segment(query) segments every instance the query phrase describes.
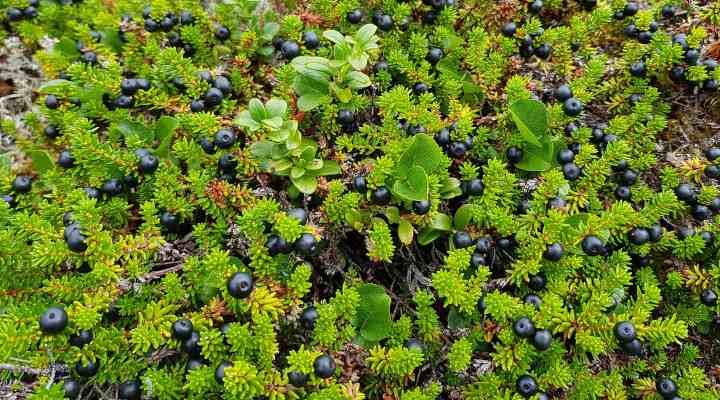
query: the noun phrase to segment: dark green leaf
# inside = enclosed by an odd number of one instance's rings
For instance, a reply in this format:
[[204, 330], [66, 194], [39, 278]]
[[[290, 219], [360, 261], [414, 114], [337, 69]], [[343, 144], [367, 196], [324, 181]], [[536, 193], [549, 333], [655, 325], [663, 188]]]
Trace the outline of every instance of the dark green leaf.
[[514, 102], [510, 107], [510, 114], [525, 142], [538, 147], [542, 147], [541, 140], [546, 134], [548, 126], [548, 117], [546, 107], [542, 102], [535, 100], [522, 99]]
[[391, 335], [392, 321], [390, 317], [390, 298], [382, 287], [374, 284], [364, 284], [357, 289], [360, 295], [360, 300], [357, 311], [355, 325], [363, 339], [372, 342], [377, 342]]

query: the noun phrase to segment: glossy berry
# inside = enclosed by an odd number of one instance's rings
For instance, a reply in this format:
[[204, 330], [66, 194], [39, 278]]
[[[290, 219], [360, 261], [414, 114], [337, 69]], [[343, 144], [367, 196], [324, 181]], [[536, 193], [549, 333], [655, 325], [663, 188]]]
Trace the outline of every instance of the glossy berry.
[[653, 35], [652, 32], [648, 31], [640, 31], [637, 36], [638, 41], [643, 44], [649, 44], [652, 40]]
[[582, 170], [578, 166], [571, 162], [562, 165], [562, 169], [564, 176], [567, 180], [572, 181], [576, 180], [582, 175]]
[[502, 34], [507, 37], [513, 37], [515, 34], [517, 30], [517, 25], [513, 22], [509, 22], [505, 24], [504, 24], [501, 30]]
[[310, 256], [316, 253], [317, 247], [317, 241], [314, 235], [308, 233], [304, 233], [295, 241], [294, 246], [295, 250], [302, 255], [306, 256]]
[[226, 77], [221, 75], [215, 78], [212, 83], [213, 87], [217, 88], [218, 89], [225, 95], [229, 94], [232, 90], [232, 86], [230, 80]]
[[547, 59], [551, 56], [552, 49], [549, 44], [545, 43], [535, 48], [533, 52], [534, 52], [535, 56], [541, 59]]
[[516, 382], [516, 390], [522, 397], [528, 398], [532, 396], [537, 392], [538, 388], [536, 381], [532, 377], [528, 375], [520, 376]]
[[336, 368], [335, 362], [331, 356], [327, 354], [323, 354], [315, 359], [314, 364], [314, 371], [317, 376], [324, 379], [333, 376], [335, 372]]
[[268, 250], [268, 255], [273, 256], [283, 253], [287, 253], [290, 249], [289, 245], [288, 245], [287, 241], [278, 235], [270, 235], [266, 241], [265, 246]]
[[393, 20], [391, 16], [386, 14], [382, 14], [384, 15], [379, 16], [376, 22], [376, 24], [381, 31], [386, 32], [390, 31], [393, 27]]
[[116, 196], [122, 193], [124, 186], [122, 182], [119, 179], [113, 178], [104, 183], [101, 189], [106, 194], [110, 196]]
[[542, 330], [536, 331], [533, 337], [532, 342], [533, 346], [537, 349], [541, 351], [547, 350], [551, 346], [552, 342], [552, 335], [550, 331], [546, 329]]
[[616, 323], [614, 327], [614, 333], [616, 338], [621, 342], [629, 342], [636, 339], [636, 331], [634, 326], [631, 322], [627, 321], [621, 321]]
[[284, 58], [290, 60], [300, 55], [300, 47], [298, 43], [294, 41], [290, 40], [286, 40], [281, 46], [280, 50]]
[[524, 299], [524, 303], [533, 305], [538, 311], [542, 303], [542, 299], [537, 295], [533, 294], [527, 294]]
[[529, 280], [528, 285], [532, 290], [537, 291], [541, 291], [545, 289], [546, 285], [547, 278], [543, 272], [540, 272], [540, 273], [530, 276]]
[[6, 11], [6, 16], [9, 21], [14, 22], [19, 21], [23, 19], [23, 11], [17, 8], [13, 7], [9, 7]]
[[50, 94], [46, 96], [45, 100], [45, 104], [47, 108], [52, 109], [57, 109], [59, 106], [59, 101], [55, 95]]
[[565, 164], [571, 163], [574, 161], [575, 153], [572, 151], [568, 149], [564, 149], [560, 151], [559, 151], [557, 155], [557, 160], [560, 164], [564, 165]]
[[57, 138], [60, 134], [59, 130], [55, 126], [49, 125], [44, 130], [45, 135], [50, 139], [54, 139]]
[[32, 187], [32, 182], [29, 176], [19, 175], [14, 180], [11, 186], [14, 191], [18, 193], [26, 193], [30, 191]]
[[218, 26], [215, 31], [214, 34], [217, 39], [221, 41], [223, 41], [227, 40], [230, 36], [230, 32], [228, 28], [223, 26]]
[[476, 250], [481, 253], [485, 254], [492, 250], [492, 238], [488, 237], [480, 237], [476, 242]]
[[214, 107], [220, 104], [224, 97], [222, 91], [217, 88], [212, 88], [208, 89], [206, 93], [204, 100], [205, 106], [210, 107]]
[[92, 332], [88, 330], [83, 330], [76, 334], [71, 335], [69, 339], [70, 344], [76, 347], [81, 348], [88, 344], [92, 342], [93, 338]]
[[544, 5], [542, 0], [535, 0], [528, 6], [528, 11], [533, 14], [539, 14], [542, 9], [543, 5]]
[[363, 17], [363, 12], [359, 9], [355, 9], [357, 10], [350, 11], [347, 15], [346, 17], [348, 22], [352, 24], [356, 24], [361, 22]]
[[305, 31], [303, 34], [303, 42], [306, 48], [313, 50], [313, 49], [317, 49], [320, 45], [320, 40], [317, 34], [313, 31]]
[[300, 318], [304, 326], [309, 329], [313, 329], [316, 321], [319, 316], [319, 314], [314, 306], [307, 306], [303, 311]]
[[572, 97], [573, 97], [573, 93], [570, 87], [569, 86], [564, 84], [555, 89], [554, 93], [554, 97], [559, 101], [563, 102], [567, 100]]
[[714, 307], [717, 303], [717, 298], [718, 298], [717, 294], [713, 289], [707, 288], [702, 291], [700, 296], [701, 302], [705, 305], [710, 307]]
[[383, 186], [376, 189], [372, 194], [372, 202], [379, 205], [385, 205], [389, 203], [391, 199], [391, 193], [387, 188]]
[[573, 97], [566, 100], [563, 105], [563, 110], [566, 115], [571, 116], [576, 116], [582, 112], [583, 108], [582, 102]]
[[638, 339], [634, 339], [627, 342], [622, 342], [620, 346], [625, 353], [632, 356], [638, 356], [642, 354], [643, 348], [642, 344]]
[[127, 381], [119, 385], [118, 390], [118, 398], [124, 400], [139, 400], [142, 393], [140, 383], [136, 381]]
[[589, 256], [598, 256], [604, 254], [606, 251], [604, 244], [597, 236], [591, 235], [587, 235], [582, 241], [581, 246], [584, 253]]
[[705, 167], [704, 172], [705, 176], [709, 178], [716, 179], [720, 177], [720, 166], [714, 165], [709, 165]]
[[709, 220], [712, 216], [712, 212], [709, 207], [706, 206], [701, 204], [696, 204], [692, 206], [692, 210], [691, 211], [694, 218], [700, 221]]
[[449, 153], [453, 158], [458, 159], [464, 157], [467, 150], [465, 143], [461, 142], [452, 142], [449, 147], [448, 150]]
[[433, 47], [428, 50], [426, 57], [426, 60], [432, 64], [435, 64], [441, 60], [444, 54], [441, 48]]
[[437, 144], [443, 147], [449, 145], [451, 141], [450, 131], [448, 129], [444, 128], [443, 128], [436, 134], [434, 138]]
[[553, 261], [559, 261], [562, 257], [564, 253], [563, 246], [559, 243], [554, 243], [549, 245], [543, 254], [543, 256], [546, 260]]
[[99, 367], [99, 359], [95, 362], [90, 361], [86, 364], [82, 364], [79, 360], [75, 365], [75, 370], [78, 375], [82, 377], [89, 378], [97, 374]]
[[720, 158], [720, 147], [711, 147], [705, 151], [705, 155], [708, 160], [710, 161], [714, 161], [719, 158]]
[[158, 158], [153, 155], [144, 155], [140, 160], [138, 167], [139, 172], [145, 174], [150, 174], [154, 172], [159, 167], [159, 162]]
[[42, 314], [39, 319], [39, 325], [42, 332], [48, 334], [54, 334], [62, 331], [68, 326], [68, 316], [63, 307], [50, 307], [44, 312]]
[[475, 268], [480, 267], [478, 266], [488, 265], [487, 259], [486, 258], [483, 254], [476, 252], [474, 252], [471, 257], [471, 265]]
[[172, 333], [173, 337], [179, 340], [186, 340], [190, 338], [192, 334], [193, 330], [193, 325], [191, 321], [186, 319], [178, 319], [173, 323], [172, 328]]
[[509, 148], [506, 151], [506, 156], [508, 160], [511, 164], [515, 164], [520, 162], [523, 158], [523, 154], [522, 150], [514, 146]]
[[302, 208], [292, 208], [287, 211], [288, 216], [294, 218], [300, 222], [301, 224], [305, 224], [307, 221], [307, 212]]
[[665, 399], [671, 399], [677, 395], [678, 390], [676, 385], [674, 381], [668, 378], [662, 378], [656, 381], [656, 387], [657, 393]]
[[675, 188], [675, 194], [678, 198], [680, 200], [686, 203], [694, 203], [697, 199], [697, 189], [694, 185], [688, 184], [681, 184]]
[[220, 129], [216, 134], [214, 141], [218, 148], [225, 149], [232, 147], [235, 143], [237, 138], [235, 134], [232, 130], [228, 129]]
[[353, 123], [355, 119], [354, 113], [352, 111], [345, 109], [340, 109], [337, 114], [337, 121], [342, 125], [348, 125]]
[[139, 89], [136, 79], [123, 79], [121, 82], [121, 90], [122, 94], [129, 96], [131, 96], [135, 94]]
[[78, 397], [80, 393], [81, 389], [80, 383], [76, 380], [69, 378], [63, 381], [63, 386], [64, 396], [70, 399], [74, 399]]
[[430, 210], [431, 206], [431, 202], [428, 200], [424, 200], [420, 201], [414, 201], [413, 204], [413, 210], [416, 214], [420, 215], [424, 215], [428, 213]]
[[645, 229], [641, 228], [636, 228], [631, 231], [629, 235], [629, 239], [631, 243], [636, 245], [640, 245], [644, 244], [648, 242], [650, 238], [649, 232]]
[[640, 61], [639, 61], [632, 64], [631, 63], [630, 70], [629, 70], [631, 75], [637, 77], [641, 77], [645, 75], [646, 71], [646, 67], [644, 62]]
[[465, 186], [465, 191], [467, 195], [474, 196], [481, 196], [484, 190], [484, 186], [481, 179], [475, 178], [467, 182]]
[[182, 350], [186, 353], [193, 357], [200, 356], [201, 352], [200, 341], [200, 337], [197, 331], [193, 331], [188, 339], [185, 340], [182, 344]]
[[455, 247], [460, 249], [469, 247], [473, 245], [473, 240], [467, 232], [461, 231], [453, 233], [452, 240]]
[[69, 150], [63, 150], [59, 155], [57, 162], [58, 165], [63, 168], [68, 169], [74, 167], [75, 163], [75, 160], [72, 154]]
[[364, 176], [356, 176], [353, 180], [353, 186], [354, 190], [360, 193], [365, 193], [367, 190], [367, 185], [366, 180]]
[[69, 249], [74, 252], [79, 253], [83, 253], [87, 248], [86, 238], [82, 235], [80, 230], [77, 226], [73, 229], [68, 230], [70, 226], [65, 229], [66, 234], [64, 239]]
[[160, 224], [169, 232], [174, 233], [178, 231], [180, 226], [180, 218], [178, 215], [165, 211], [160, 216]]
[[232, 363], [228, 361], [223, 361], [225, 362], [220, 363], [216, 369], [214, 375], [216, 382], [222, 384], [224, 380], [225, 372], [226, 368], [232, 367]]
[[196, 113], [201, 112], [205, 110], [205, 105], [204, 101], [200, 100], [193, 100], [190, 105], [190, 110], [194, 113]]
[[308, 379], [307, 375], [301, 372], [297, 371], [292, 371], [288, 373], [288, 380], [290, 384], [296, 387], [301, 387], [305, 385], [307, 383]]
[[250, 273], [246, 272], [236, 272], [228, 279], [227, 284], [227, 288], [228, 292], [231, 296], [235, 298], [242, 299], [247, 298], [254, 289], [254, 281]]
[[654, 224], [648, 228], [649, 238], [650, 242], [657, 242], [661, 239], [662, 233], [662, 226], [659, 224]]
[[527, 338], [532, 337], [535, 333], [535, 328], [531, 320], [527, 317], [522, 317], [514, 322], [513, 327], [513, 331], [518, 337]]

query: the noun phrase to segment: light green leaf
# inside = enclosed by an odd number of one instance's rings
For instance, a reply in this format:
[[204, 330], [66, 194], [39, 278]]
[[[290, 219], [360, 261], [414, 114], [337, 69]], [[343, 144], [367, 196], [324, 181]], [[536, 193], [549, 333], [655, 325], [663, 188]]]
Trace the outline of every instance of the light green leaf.
[[315, 190], [317, 186], [317, 181], [316, 177], [308, 175], [303, 175], [302, 177], [296, 178], [291, 178], [292, 183], [295, 185], [300, 192], [307, 194], [312, 194]]
[[377, 342], [389, 336], [392, 330], [392, 322], [390, 316], [390, 298], [383, 287], [373, 284], [364, 284], [358, 288], [360, 299], [357, 310], [355, 325], [363, 339], [369, 342]]
[[359, 71], [352, 71], [347, 74], [346, 78], [346, 82], [348, 86], [354, 89], [359, 89], [367, 87], [371, 85], [371, 81], [369, 77], [363, 73]]
[[392, 188], [393, 193], [404, 200], [415, 201], [427, 200], [429, 188], [427, 175], [422, 167], [416, 165], [409, 169], [403, 180], [402, 178], [395, 181]]
[[262, 39], [266, 41], [271, 41], [275, 35], [279, 32], [280, 28], [280, 24], [273, 22], [268, 22], [263, 26], [262, 35]]
[[248, 110], [253, 120], [258, 121], [258, 122], [264, 120], [267, 116], [265, 108], [261, 101], [255, 98], [254, 98], [249, 101]]
[[299, 110], [303, 112], [309, 111], [315, 108], [326, 100], [328, 97], [316, 94], [307, 94], [302, 96], [298, 100], [297, 105]]
[[418, 165], [422, 167], [427, 173], [432, 173], [441, 163], [443, 158], [443, 154], [442, 150], [432, 138], [425, 134], [418, 134], [412, 143], [403, 154], [399, 162], [397, 171], [399, 176], [406, 176], [411, 167]]
[[268, 118], [262, 120], [262, 124], [271, 128], [272, 129], [279, 129], [281, 128], [283, 124], [283, 120], [281, 117], [277, 116], [277, 117]]
[[291, 169], [290, 176], [291, 178], [296, 179], [301, 178], [304, 174], [305, 176], [305, 169], [296, 166]]
[[366, 43], [370, 41], [377, 30], [377, 26], [373, 24], [365, 24], [355, 33], [354, 37], [362, 44]]
[[155, 155], [159, 157], [165, 157], [168, 155], [174, 132], [178, 124], [175, 118], [167, 116], [162, 116], [157, 120], [155, 127], [155, 135], [159, 142], [159, 145], [155, 151]]
[[472, 218], [474, 210], [476, 206], [472, 204], [464, 204], [456, 211], [453, 224], [456, 230], [464, 230], [465, 228], [470, 222]]
[[442, 213], [436, 213], [433, 218], [430, 224], [431, 228], [442, 231], [452, 231], [452, 221], [450, 217], [446, 214]]
[[155, 132], [147, 127], [141, 123], [132, 121], [125, 120], [118, 123], [117, 127], [120, 132], [126, 137], [130, 137], [135, 136], [147, 144], [151, 145], [155, 138]]
[[337, 44], [340, 43], [344, 42], [344, 35], [341, 33], [335, 30], [328, 30], [323, 33], [323, 37], [324, 37], [332, 42]]
[[236, 125], [248, 128], [251, 132], [259, 130], [261, 127], [260, 123], [254, 120], [250, 114], [248, 110], [243, 110], [234, 121]]
[[27, 152], [28, 156], [30, 157], [32, 161], [33, 167], [38, 173], [42, 173], [51, 170], [55, 169], [55, 164], [50, 156], [46, 151], [42, 150], [32, 150]]
[[429, 244], [443, 235], [443, 231], [437, 230], [430, 227], [427, 227], [420, 232], [418, 236], [418, 244], [423, 246]]
[[398, 236], [401, 242], [406, 245], [410, 245], [412, 243], [414, 235], [414, 231], [412, 226], [407, 220], [401, 219], [398, 225]]
[[280, 118], [284, 117], [287, 109], [287, 104], [284, 100], [276, 98], [272, 98], [265, 104], [265, 108], [267, 113], [270, 118], [276, 117], [280, 117]]
[[548, 126], [548, 117], [546, 107], [542, 102], [535, 100], [522, 99], [514, 102], [509, 109], [511, 116], [517, 127], [521, 135], [526, 142], [538, 147], [542, 147], [541, 140], [546, 134]]

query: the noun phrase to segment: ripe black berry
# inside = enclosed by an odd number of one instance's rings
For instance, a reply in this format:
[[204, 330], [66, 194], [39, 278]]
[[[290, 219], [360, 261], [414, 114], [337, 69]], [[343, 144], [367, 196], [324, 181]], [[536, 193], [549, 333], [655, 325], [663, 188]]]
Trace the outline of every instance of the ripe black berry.
[[55, 95], [50, 94], [46, 96], [45, 100], [45, 104], [47, 108], [52, 109], [57, 109], [59, 106], [59, 101]]
[[581, 244], [582, 249], [585, 254], [589, 256], [598, 256], [604, 254], [606, 251], [605, 247], [602, 241], [596, 236], [592, 235], [587, 235], [583, 240]]
[[452, 142], [449, 148], [448, 147], [448, 151], [452, 157], [458, 159], [463, 158], [467, 150], [467, 148], [463, 142]]
[[621, 348], [626, 354], [634, 356], [638, 356], [642, 354], [643, 348], [642, 344], [638, 339], [634, 339], [628, 342], [621, 342]]
[[121, 86], [120, 84], [122, 94], [129, 96], [131, 96], [135, 94], [139, 89], [137, 82], [137, 80], [135, 79], [129, 78], [131, 79], [123, 79], [121, 82]]
[[564, 113], [569, 116], [576, 116], [582, 112], [583, 108], [582, 102], [573, 97], [568, 99], [564, 102], [563, 109]]
[[376, 24], [380, 30], [386, 32], [391, 30], [393, 26], [393, 20], [391, 16], [386, 14], [382, 14], [384, 15], [379, 16], [376, 22]]
[[519, 394], [524, 397], [529, 398], [537, 392], [538, 388], [536, 381], [532, 377], [528, 375], [520, 376], [516, 382], [516, 389]]
[[205, 95], [204, 102], [206, 106], [210, 107], [214, 107], [220, 104], [224, 97], [222, 91], [218, 89], [213, 87], [208, 90]]
[[249, 296], [254, 288], [254, 281], [252, 277], [249, 273], [245, 272], [237, 272], [233, 274], [227, 282], [227, 290], [231, 296], [239, 299], [243, 299]]
[[319, 314], [314, 306], [307, 306], [303, 311], [300, 318], [304, 326], [309, 329], [313, 329], [316, 321], [319, 316]]
[[672, 4], [667, 4], [663, 6], [661, 10], [661, 14], [663, 18], [668, 19], [673, 18], [675, 15], [675, 8]]
[[501, 30], [502, 34], [507, 37], [512, 37], [515, 35], [517, 28], [516, 24], [513, 22], [509, 22], [505, 24], [504, 24]]
[[451, 140], [450, 132], [447, 128], [442, 128], [434, 137], [434, 138], [437, 144], [443, 147], [449, 145]]
[[218, 40], [223, 41], [227, 40], [230, 36], [230, 32], [228, 28], [223, 26], [218, 26], [215, 31], [214, 35]]
[[656, 389], [659, 395], [668, 400], [672, 398], [677, 395], [678, 390], [676, 385], [674, 381], [668, 378], [662, 378], [656, 381]]
[[643, 44], [649, 44], [651, 41], [653, 36], [652, 32], [648, 31], [640, 31], [637, 36], [638, 41]]
[[527, 317], [522, 317], [514, 322], [513, 327], [513, 331], [518, 337], [527, 338], [532, 337], [535, 333], [535, 329], [533, 324], [531, 320]]
[[295, 250], [302, 255], [309, 256], [315, 254], [317, 247], [317, 241], [314, 235], [308, 233], [304, 233], [295, 241], [294, 246]]
[[153, 155], [146, 155], [141, 157], [138, 165], [138, 169], [140, 173], [146, 174], [150, 174], [154, 172], [159, 167], [159, 162], [158, 158]]
[[287, 241], [278, 235], [272, 235], [269, 236], [264, 246], [268, 249], [268, 255], [273, 256], [283, 253], [287, 253], [290, 249], [289, 245], [288, 245]]
[[473, 245], [473, 241], [469, 234], [463, 231], [459, 231], [454, 233], [452, 237], [453, 243], [456, 248], [465, 248], [469, 247]]
[[203, 100], [193, 100], [190, 105], [190, 110], [195, 113], [201, 112], [205, 110], [205, 104]]
[[307, 383], [308, 379], [307, 375], [301, 372], [297, 371], [292, 371], [288, 373], [288, 380], [290, 384], [296, 387], [301, 387], [305, 385]]
[[230, 80], [226, 77], [221, 75], [215, 78], [212, 83], [214, 87], [218, 89], [225, 95], [229, 94], [232, 90], [232, 86]]
[[188, 339], [183, 342], [182, 347], [183, 351], [191, 356], [195, 357], [200, 356], [201, 352], [201, 348], [199, 343], [200, 341], [200, 337], [197, 331], [193, 331]]
[[366, 180], [364, 176], [356, 176], [353, 180], [353, 186], [354, 190], [360, 193], [365, 193], [367, 190], [367, 185]]
[[69, 339], [70, 344], [76, 347], [81, 348], [88, 344], [92, 342], [93, 338], [92, 332], [88, 330], [84, 330], [76, 334], [71, 335]]
[[391, 199], [391, 193], [387, 188], [383, 186], [376, 189], [372, 194], [372, 199], [373, 203], [380, 205], [384, 205], [389, 203]]
[[48, 334], [52, 334], [59, 333], [67, 327], [68, 323], [68, 316], [63, 307], [50, 307], [39, 317], [39, 325], [42, 332]]
[[488, 237], [481, 237], [477, 240], [476, 245], [476, 250], [479, 252], [484, 254], [489, 252], [492, 248], [492, 238]]
[[508, 160], [511, 164], [515, 164], [521, 161], [523, 157], [523, 153], [521, 149], [518, 148], [513, 146], [513, 147], [508, 148], [506, 151], [506, 156]]
[[14, 191], [18, 193], [26, 193], [30, 191], [32, 187], [32, 182], [29, 176], [19, 175], [14, 180], [11, 186]]
[[228, 129], [220, 129], [216, 134], [214, 141], [218, 148], [225, 149], [232, 147], [236, 140], [236, 135], [232, 130]]
[[94, 362], [90, 361], [84, 365], [79, 361], [75, 364], [75, 369], [76, 373], [82, 377], [88, 378], [96, 375], [99, 369], [99, 359]]
[[176, 339], [181, 340], [186, 340], [190, 338], [192, 334], [193, 330], [193, 325], [191, 321], [186, 319], [179, 319], [174, 322], [172, 326], [172, 334]]
[[640, 228], [635, 228], [630, 232], [629, 237], [630, 242], [636, 245], [641, 245], [647, 243], [650, 238], [650, 234], [646, 229]]
[[441, 60], [444, 54], [441, 48], [433, 47], [428, 50], [428, 52], [426, 56], [426, 60], [432, 64], [435, 64]]
[[406, 340], [405, 346], [407, 349], [414, 350], [419, 350], [420, 352], [424, 352], [425, 350], [425, 346], [423, 342], [418, 339], [414, 338], [413, 338]]
[[160, 224], [169, 232], [174, 233], [178, 231], [180, 226], [180, 217], [177, 215], [166, 211], [161, 214], [160, 219]]
[[313, 31], [305, 31], [303, 34], [303, 42], [306, 48], [311, 49], [315, 49], [319, 47], [320, 45], [320, 40], [317, 34]]
[[140, 400], [142, 392], [141, 390], [140, 383], [136, 381], [127, 381], [119, 385], [118, 390], [118, 398], [125, 400]]
[[540, 291], [545, 289], [547, 280], [545, 274], [542, 272], [538, 272], [540, 273], [530, 276], [529, 280], [528, 285], [532, 290], [536, 291]]
[[563, 84], [554, 90], [554, 97], [559, 101], [563, 102], [567, 100], [572, 97], [573, 97], [573, 93], [571, 89], [568, 85]]
[[621, 321], [616, 323], [614, 327], [614, 333], [616, 337], [620, 342], [624, 342], [626, 343], [636, 339], [636, 331], [634, 326], [631, 322], [627, 321]]
[[355, 118], [354, 114], [352, 111], [345, 109], [340, 109], [337, 113], [337, 121], [342, 125], [348, 125], [353, 123]]
[[568, 149], [564, 149], [560, 151], [559, 151], [557, 155], [557, 161], [561, 164], [566, 164], [571, 163], [574, 161], [575, 153], [572, 151]]
[[71, 399], [76, 399], [79, 395], [81, 390], [81, 386], [79, 382], [73, 379], [69, 378], [63, 382], [63, 389], [65, 397]]
[[532, 343], [536, 349], [542, 351], [547, 350], [550, 346], [552, 342], [552, 335], [550, 331], [546, 329], [535, 332], [533, 338]]
[[700, 296], [701, 302], [705, 305], [710, 307], [714, 307], [717, 303], [717, 299], [718, 297], [716, 293], [713, 289], [707, 288], [702, 291]]
[[539, 309], [542, 303], [542, 299], [537, 295], [533, 294], [527, 294], [524, 299], [524, 303], [533, 305], [536, 309]]
[[551, 56], [552, 49], [549, 44], [545, 43], [535, 48], [534, 51], [535, 56], [541, 59], [547, 59]]
[[101, 189], [106, 194], [110, 196], [115, 196], [121, 194], [124, 188], [123, 183], [119, 179], [113, 178], [104, 183]]
[[582, 172], [582, 171], [578, 166], [571, 162], [562, 165], [562, 169], [564, 176], [567, 180], [573, 181], [579, 178]]
[[428, 200], [423, 200], [421, 201], [414, 201], [413, 204], [413, 210], [416, 214], [421, 215], [423, 215], [430, 211], [431, 206], [431, 202]]
[[216, 381], [217, 382], [221, 384], [223, 383], [225, 373], [225, 369], [231, 367], [232, 363], [229, 361], [225, 361], [221, 363], [220, 363], [216, 369], [215, 372], [214, 376]]
[[712, 216], [712, 212], [709, 207], [706, 206], [701, 204], [696, 204], [692, 206], [692, 214], [695, 219], [702, 221], [710, 219]]
[[630, 70], [629, 70], [631, 75], [637, 77], [641, 77], [645, 75], [646, 71], [646, 67], [644, 62], [642, 61], [637, 61], [630, 66]]
[[284, 58], [288, 59], [292, 59], [296, 57], [300, 54], [300, 47], [298, 43], [294, 41], [290, 40], [286, 40], [282, 45], [280, 50]]
[[85, 241], [85, 237], [81, 233], [79, 226], [76, 225], [72, 225], [65, 228], [65, 233], [64, 238], [67, 245], [70, 250], [74, 252], [81, 253], [87, 249], [87, 245]]
[[484, 188], [484, 186], [481, 179], [476, 178], [467, 182], [465, 186], [465, 191], [467, 195], [473, 196], [477, 196], [482, 195]]
[[552, 261], [559, 261], [564, 253], [563, 246], [559, 243], [553, 243], [547, 247], [546, 251], [543, 253], [543, 257], [547, 260]]
[[292, 208], [287, 211], [288, 216], [297, 219], [301, 224], [305, 224], [307, 221], [307, 212], [302, 208]]
[[363, 17], [363, 12], [359, 9], [355, 9], [357, 10], [350, 11], [347, 15], [346, 17], [348, 22], [352, 24], [356, 24], [361, 22]]
[[316, 358], [314, 362], [314, 371], [317, 376], [324, 379], [333, 376], [335, 372], [336, 366], [335, 362], [331, 356], [327, 354], [323, 354]]
[[528, 11], [533, 14], [539, 14], [542, 9], [543, 5], [544, 5], [542, 0], [535, 0], [528, 6]]
[[675, 193], [678, 199], [686, 203], [694, 203], [697, 199], [697, 189], [694, 185], [688, 184], [681, 184], [675, 188]]
[[476, 268], [482, 265], [486, 265], [488, 264], [487, 260], [483, 254], [476, 252], [474, 252], [471, 257], [471, 265], [475, 268]]

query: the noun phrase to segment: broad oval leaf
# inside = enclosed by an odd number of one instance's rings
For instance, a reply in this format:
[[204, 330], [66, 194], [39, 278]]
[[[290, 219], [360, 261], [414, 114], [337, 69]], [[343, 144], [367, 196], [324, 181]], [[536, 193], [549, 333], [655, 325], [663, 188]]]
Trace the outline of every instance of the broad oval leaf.
[[472, 204], [465, 204], [459, 207], [454, 216], [453, 224], [456, 230], [464, 230], [465, 228], [471, 221], [473, 216], [474, 210], [476, 206]]
[[546, 108], [542, 102], [536, 100], [522, 99], [514, 102], [509, 109], [511, 116], [521, 135], [524, 141], [538, 147], [542, 147], [541, 140], [546, 134], [548, 126], [548, 116]]
[[317, 186], [317, 181], [316, 177], [312, 176], [306, 174], [301, 177], [297, 178], [292, 178], [291, 176], [291, 181], [300, 192], [307, 194], [312, 194], [315, 190]]
[[248, 110], [250, 114], [254, 120], [259, 122], [264, 120], [267, 116], [265, 108], [261, 101], [255, 98], [254, 98], [249, 101]]
[[375, 284], [364, 284], [357, 289], [360, 295], [355, 322], [355, 325], [363, 339], [369, 342], [377, 342], [387, 337], [391, 334], [392, 326], [392, 321], [390, 315], [390, 298], [386, 293], [384, 288]]
[[407, 220], [401, 219], [398, 225], [398, 236], [401, 242], [406, 245], [410, 245], [412, 243], [414, 235], [414, 231], [412, 226]]
[[285, 116], [287, 108], [287, 104], [284, 100], [276, 98], [272, 98], [265, 104], [265, 108], [269, 118], [277, 117], [281, 118]]

